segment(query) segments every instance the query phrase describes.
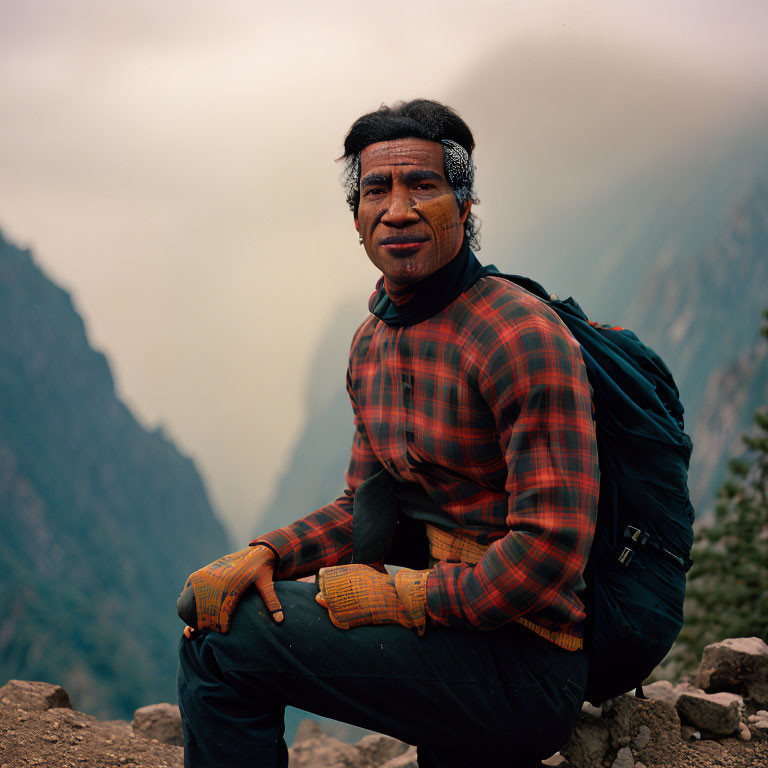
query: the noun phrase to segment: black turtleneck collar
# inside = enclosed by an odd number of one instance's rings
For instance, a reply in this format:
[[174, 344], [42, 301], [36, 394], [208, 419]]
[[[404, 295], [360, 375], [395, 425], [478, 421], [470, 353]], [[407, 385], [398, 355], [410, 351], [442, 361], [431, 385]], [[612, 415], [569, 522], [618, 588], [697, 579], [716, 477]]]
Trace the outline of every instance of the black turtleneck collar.
[[424, 279], [404, 289], [392, 290], [392, 296], [387, 292], [383, 276], [378, 282], [376, 289], [369, 302], [369, 309], [371, 313], [391, 327], [401, 327], [417, 324], [439, 313], [478, 280], [483, 274], [483, 268], [471, 250], [465, 237], [460, 250], [452, 260]]

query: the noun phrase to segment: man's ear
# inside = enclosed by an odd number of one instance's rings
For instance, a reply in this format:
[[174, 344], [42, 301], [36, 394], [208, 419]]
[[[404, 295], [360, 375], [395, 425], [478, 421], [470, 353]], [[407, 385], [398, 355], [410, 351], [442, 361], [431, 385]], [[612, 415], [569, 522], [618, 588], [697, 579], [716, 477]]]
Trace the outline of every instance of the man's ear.
[[472, 200], [467, 200], [464, 204], [459, 210], [460, 214], [460, 223], [464, 224], [471, 210], [472, 204]]
[[354, 222], [355, 228], [358, 233], [360, 233], [360, 230], [359, 221], [357, 217], [354, 217]]

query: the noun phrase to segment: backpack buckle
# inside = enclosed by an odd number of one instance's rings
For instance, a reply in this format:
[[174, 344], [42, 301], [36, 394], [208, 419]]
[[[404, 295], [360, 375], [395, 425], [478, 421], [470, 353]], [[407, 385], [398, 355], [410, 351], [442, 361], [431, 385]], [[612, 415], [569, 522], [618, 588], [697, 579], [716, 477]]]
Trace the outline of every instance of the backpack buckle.
[[626, 546], [618, 557], [619, 563], [625, 566], [628, 566], [634, 556], [635, 552], [631, 549]]
[[644, 547], [650, 538], [649, 534], [645, 533], [641, 530], [628, 524], [624, 532], [624, 537], [637, 544], [641, 547]]

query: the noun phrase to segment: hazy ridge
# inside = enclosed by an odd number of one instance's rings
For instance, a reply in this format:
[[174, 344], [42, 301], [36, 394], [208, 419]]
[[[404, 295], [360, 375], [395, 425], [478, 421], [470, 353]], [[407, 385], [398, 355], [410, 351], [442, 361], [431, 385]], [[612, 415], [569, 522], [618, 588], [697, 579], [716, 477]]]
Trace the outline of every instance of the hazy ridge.
[[0, 510], [3, 534], [0, 538], [0, 678], [52, 679], [65, 685], [80, 704], [103, 716], [124, 716], [151, 700], [174, 700], [175, 651], [181, 625], [174, 613], [175, 599], [189, 572], [228, 550], [228, 539], [212, 510], [197, 469], [159, 430], [147, 432], [117, 398], [106, 357], [91, 348], [82, 322], [67, 293], [45, 278], [29, 254], [0, 239]]

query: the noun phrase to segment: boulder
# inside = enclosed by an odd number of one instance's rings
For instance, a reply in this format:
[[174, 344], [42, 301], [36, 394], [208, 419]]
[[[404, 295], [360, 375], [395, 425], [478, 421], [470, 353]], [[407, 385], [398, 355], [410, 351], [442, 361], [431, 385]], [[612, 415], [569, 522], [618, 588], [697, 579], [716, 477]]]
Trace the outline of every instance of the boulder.
[[603, 713], [603, 707], [594, 705], [589, 702], [585, 701], [582, 706], [582, 713], [596, 718], [600, 718]]
[[567, 766], [567, 761], [563, 755], [559, 752], [556, 752], [555, 754], [548, 758], [542, 761], [541, 765], [550, 768], [558, 768], [561, 766]]
[[[600, 710], [586, 708], [570, 743], [542, 764], [555, 768], [695, 768], [750, 768], [768, 765], [768, 709], [753, 710], [747, 701], [749, 716], [730, 735], [712, 740], [709, 728], [704, 738], [690, 725], [681, 726], [677, 709], [665, 700], [643, 700], [626, 694]], [[168, 704], [142, 708], [134, 717], [134, 727], [124, 721], [102, 721], [71, 709], [50, 706], [64, 701], [60, 686], [15, 682], [0, 689], [0, 768], [20, 766], [87, 766], [153, 768], [183, 768], [183, 748], [160, 742], [156, 736], [142, 731], [141, 721], [156, 722], [160, 711], [174, 718], [176, 708]], [[383, 735], [369, 735], [354, 744], [346, 744], [323, 733], [314, 721], [302, 723], [290, 753], [290, 768], [417, 768], [416, 749]], [[730, 696], [738, 703], [740, 697], [723, 692], [712, 695], [682, 684], [680, 699], [702, 697], [704, 701]]]
[[667, 701], [639, 699], [631, 695], [624, 695], [614, 700], [611, 708], [605, 708], [602, 717], [597, 718], [588, 712], [582, 711], [576, 730], [568, 744], [560, 750], [567, 760], [569, 768], [595, 768], [599, 766], [630, 765], [630, 757], [634, 762], [641, 760], [646, 766], [673, 768], [690, 766], [688, 749], [681, 737], [680, 719], [674, 706]]
[[632, 751], [629, 747], [624, 747], [619, 750], [615, 759], [612, 764], [612, 768], [635, 768], [635, 763]]
[[132, 723], [133, 732], [137, 735], [149, 739], [156, 739], [162, 743], [177, 746], [183, 746], [183, 741], [180, 711], [178, 707], [169, 703], [159, 703], [140, 708], [135, 711]]
[[356, 768], [361, 765], [360, 754], [357, 746], [348, 744], [328, 736], [318, 729], [319, 734], [294, 743], [289, 751], [290, 759], [290, 768], [314, 768], [319, 765], [328, 768]]
[[651, 735], [651, 731], [647, 725], [641, 725], [633, 740], [632, 745], [636, 750], [641, 751], [648, 745]]
[[689, 725], [683, 725], [681, 729], [681, 738], [686, 742], [699, 741], [701, 738], [701, 732], [693, 726]]
[[127, 721], [102, 721], [68, 707], [49, 706], [65, 702], [60, 686], [29, 683], [25, 685], [4, 686], [0, 700], [11, 702], [11, 696], [16, 696], [16, 702], [0, 704], [0, 768], [20, 768], [25, 765], [40, 768], [136, 768], [183, 768], [183, 748], [165, 744], [153, 739], [137, 737]]
[[577, 768], [590, 768], [601, 765], [611, 746], [610, 730], [605, 722], [588, 714], [581, 714], [578, 725], [567, 745], [561, 749], [561, 754], [566, 758], [568, 762]]
[[768, 739], [768, 720], [759, 720], [750, 724], [750, 728], [752, 735], [758, 739], [763, 740]]
[[711, 693], [725, 691], [742, 694], [750, 698], [758, 705], [768, 705], [768, 646], [762, 639], [755, 637], [727, 639], [707, 646], [703, 652], [697, 675], [697, 683], [703, 690]]
[[362, 755], [367, 761], [373, 765], [382, 765], [402, 755], [409, 749], [409, 745], [389, 736], [380, 734], [370, 734], [358, 741], [357, 745]]
[[738, 728], [743, 710], [743, 698], [736, 694], [724, 692], [714, 693], [707, 693], [700, 689], [690, 688], [680, 694], [676, 706], [679, 715], [689, 723], [703, 730], [719, 736], [726, 736], [735, 732]]
[[668, 702], [674, 706], [676, 704], [680, 694], [679, 687], [675, 687], [671, 682], [665, 680], [661, 680], [650, 684], [643, 686], [643, 693], [647, 699], [658, 700]]
[[379, 734], [368, 734], [354, 744], [348, 744], [326, 734], [315, 720], [307, 718], [300, 723], [290, 751], [290, 768], [308, 768], [318, 766], [353, 768], [416, 768], [416, 749], [387, 735]]
[[11, 680], [5, 685], [0, 688], [0, 703], [13, 706], [28, 711], [46, 711], [53, 708], [63, 708], [72, 709], [69, 696], [62, 686], [44, 682], [15, 680]]
[[381, 768], [418, 768], [417, 755], [416, 747], [410, 747], [403, 754], [386, 762]]

